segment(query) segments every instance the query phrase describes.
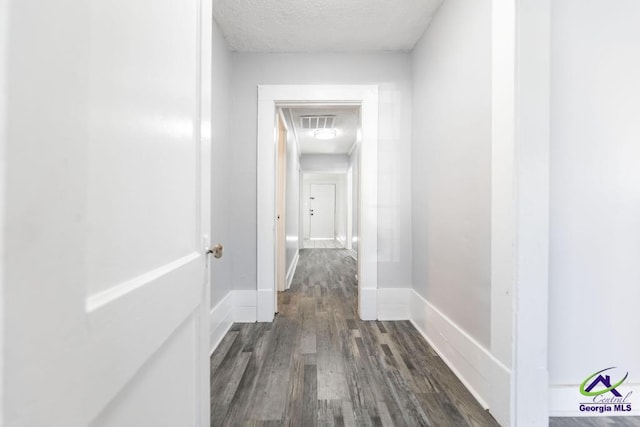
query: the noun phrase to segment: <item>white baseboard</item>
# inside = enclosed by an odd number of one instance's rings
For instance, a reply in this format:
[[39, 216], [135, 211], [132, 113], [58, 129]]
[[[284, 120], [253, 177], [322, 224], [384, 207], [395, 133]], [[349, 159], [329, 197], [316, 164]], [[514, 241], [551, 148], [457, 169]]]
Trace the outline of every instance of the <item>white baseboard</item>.
[[378, 320], [388, 321], [405, 320], [410, 320], [410, 295], [413, 290], [410, 288], [384, 288], [377, 290], [377, 316]]
[[581, 402], [587, 402], [591, 400], [579, 394], [579, 384], [563, 385], [551, 385], [549, 388], [549, 416], [556, 417], [581, 417], [585, 416], [592, 417], [604, 416], [608, 417], [629, 416], [640, 416], [640, 384], [624, 384], [617, 389], [624, 397], [628, 392], [632, 392], [627, 402], [632, 404], [632, 410], [628, 412], [613, 411], [600, 413], [589, 411], [580, 411], [579, 407]]
[[510, 379], [511, 371], [493, 356], [490, 352], [458, 326], [450, 319], [412, 289], [409, 296], [411, 321], [443, 360], [481, 405], [485, 409], [489, 409], [492, 414], [501, 425], [509, 425]]
[[210, 312], [209, 322], [210, 340], [210, 354], [213, 352], [229, 329], [233, 323], [234, 319], [233, 292], [231, 290]]
[[337, 235], [336, 237], [336, 241], [341, 245], [346, 248], [346, 245], [347, 241], [346, 236]]
[[224, 336], [229, 330], [233, 323], [252, 323], [256, 322], [256, 291], [248, 290], [237, 290], [228, 292], [226, 296], [210, 311], [209, 325], [210, 343], [210, 355], [216, 349]]
[[234, 322], [245, 323], [251, 323], [256, 322], [257, 318], [256, 316], [257, 308], [257, 295], [255, 290], [237, 290], [233, 292], [234, 318]]
[[293, 278], [297, 267], [297, 265], [299, 258], [299, 250], [296, 250], [296, 252], [292, 261], [288, 269], [286, 276], [286, 289], [289, 289], [292, 283]]

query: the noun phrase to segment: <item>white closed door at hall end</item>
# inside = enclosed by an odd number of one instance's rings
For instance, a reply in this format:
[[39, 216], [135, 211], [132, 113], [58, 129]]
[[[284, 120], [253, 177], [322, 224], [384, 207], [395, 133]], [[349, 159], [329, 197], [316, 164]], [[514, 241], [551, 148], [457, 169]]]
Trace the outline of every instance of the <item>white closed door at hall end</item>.
[[309, 204], [310, 208], [309, 215], [309, 231], [310, 239], [335, 239], [335, 206], [336, 188], [335, 184], [310, 184], [310, 197]]
[[207, 251], [210, 230], [210, 148], [212, 0], [157, 1], [149, 0], [68, 0], [63, 5], [45, 0], [8, 0], [11, 4], [9, 43], [11, 52], [17, 52], [8, 83], [13, 88], [8, 107], [11, 118], [8, 158], [14, 165], [8, 192], [21, 195], [8, 201], [6, 248], [8, 253], [5, 309], [3, 419], [6, 426], [180, 427], [209, 426], [209, 263]]

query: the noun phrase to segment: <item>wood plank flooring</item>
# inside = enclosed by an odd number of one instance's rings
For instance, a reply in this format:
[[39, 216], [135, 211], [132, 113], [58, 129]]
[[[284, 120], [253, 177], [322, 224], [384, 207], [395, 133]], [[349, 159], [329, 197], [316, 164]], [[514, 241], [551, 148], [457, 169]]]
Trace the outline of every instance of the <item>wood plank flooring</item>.
[[495, 420], [482, 408], [422, 337], [410, 322], [362, 322], [356, 314], [355, 260], [345, 250], [325, 249], [302, 249], [291, 289], [279, 294], [279, 313], [273, 323], [234, 324], [211, 357], [211, 426], [224, 426], [497, 426]]
[[552, 427], [631, 427], [640, 427], [640, 417], [634, 417], [551, 417], [549, 425]]
[[344, 249], [344, 245], [343, 245], [337, 240], [325, 239], [327, 240], [318, 240], [304, 239], [303, 245], [305, 249]]

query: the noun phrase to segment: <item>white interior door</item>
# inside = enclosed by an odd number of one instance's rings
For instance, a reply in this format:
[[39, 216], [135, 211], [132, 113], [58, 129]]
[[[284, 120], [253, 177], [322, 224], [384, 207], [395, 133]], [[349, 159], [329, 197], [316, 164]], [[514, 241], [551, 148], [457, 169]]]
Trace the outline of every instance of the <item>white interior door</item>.
[[208, 315], [209, 292], [205, 247], [209, 241], [210, 112], [211, 1], [196, 0], [168, 2], [115, 0], [108, 2], [94, 2], [90, 27], [92, 50], [90, 61], [90, 131], [88, 195], [88, 216], [91, 226], [87, 248], [88, 272], [86, 310], [90, 330], [88, 347], [87, 416], [92, 426], [204, 426], [209, 424]]
[[22, 0], [12, 2], [10, 15], [12, 64], [10, 79], [11, 159], [8, 209], [10, 220], [6, 239], [9, 281], [3, 327], [7, 351], [3, 363], [3, 424], [13, 426], [90, 426], [94, 427], [209, 426], [208, 307], [207, 261], [204, 249], [209, 233], [211, 0], [157, 1], [152, 0], [70, 1], [62, 5], [35, 0], [26, 7]]
[[207, 260], [203, 250], [209, 239], [210, 113], [210, 71], [211, 1], [162, 2], [117, 0], [108, 2], [94, 2], [91, 21], [90, 100], [91, 116], [88, 181], [90, 231], [88, 245], [87, 321], [89, 325], [87, 412], [92, 426], [204, 426], [209, 424], [208, 313]]
[[335, 196], [336, 191], [335, 184], [310, 184], [309, 217], [309, 230], [311, 239], [335, 239], [335, 205], [336, 201]]
[[209, 235], [211, 0], [157, 2], [152, 0], [68, 1], [61, 7], [46, 0], [12, 1], [9, 16], [12, 59], [9, 105], [11, 134], [7, 152], [12, 165], [8, 181], [7, 236], [1, 244], [7, 248], [7, 277], [3, 321], [3, 403], [0, 424], [14, 426], [209, 426], [208, 307], [207, 260], [203, 250]]

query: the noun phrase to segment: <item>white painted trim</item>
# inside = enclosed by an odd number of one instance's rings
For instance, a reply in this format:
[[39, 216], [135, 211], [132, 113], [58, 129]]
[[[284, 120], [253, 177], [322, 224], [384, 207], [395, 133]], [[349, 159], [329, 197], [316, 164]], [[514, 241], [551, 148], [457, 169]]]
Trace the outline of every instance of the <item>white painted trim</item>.
[[[482, 345], [457, 325], [443, 313], [412, 289], [410, 293], [410, 308], [411, 322], [481, 405], [484, 409], [489, 409], [493, 416], [504, 425], [509, 425], [508, 418], [504, 418], [508, 413], [510, 398], [510, 370], [498, 360]], [[493, 402], [503, 400], [506, 404], [502, 407], [489, 406], [489, 402]]]
[[377, 316], [378, 320], [389, 321], [406, 320], [410, 320], [410, 295], [413, 290], [410, 288], [385, 288], [377, 290], [377, 302], [378, 306], [377, 311]]
[[[377, 310], [375, 294], [377, 287], [377, 226], [378, 205], [377, 201], [378, 163], [378, 86], [372, 85], [259, 85], [258, 90], [257, 164], [257, 290], [260, 295], [270, 295], [271, 301], [259, 295], [257, 300], [258, 304], [257, 317], [259, 321], [271, 322], [275, 313], [275, 216], [275, 155], [277, 146], [275, 136], [275, 110], [277, 106], [313, 103], [360, 105], [362, 129], [360, 143], [360, 206], [358, 272], [359, 281], [358, 306], [360, 317], [365, 320], [375, 320]], [[362, 297], [366, 293], [368, 298]]]
[[492, 0], [492, 196], [491, 265], [491, 351], [503, 364], [512, 369], [511, 393], [503, 399], [491, 398], [496, 405], [509, 406], [496, 412], [498, 421], [505, 425], [534, 426], [548, 424], [548, 324], [549, 148], [550, 71], [549, 67], [551, 0]]
[[234, 302], [233, 291], [231, 291], [210, 311], [209, 320], [209, 355], [211, 355], [222, 339], [234, 322]]
[[623, 397], [629, 390], [632, 394], [629, 401], [632, 405], [632, 411], [628, 412], [605, 412], [601, 414], [592, 412], [581, 412], [579, 409], [579, 403], [589, 401], [579, 394], [579, 384], [563, 385], [551, 385], [549, 388], [549, 416], [558, 417], [593, 417], [604, 416], [608, 417], [629, 416], [640, 416], [640, 384], [629, 384], [625, 383], [619, 390]]
[[516, 0], [515, 51], [515, 109], [514, 124], [516, 205], [515, 212], [516, 236], [514, 249], [516, 264], [514, 287], [513, 332], [512, 425], [548, 425], [549, 386], [548, 355], [549, 224], [550, 142], [550, 38], [551, 0]]
[[233, 293], [233, 316], [234, 322], [243, 323], [251, 323], [256, 322], [257, 318], [256, 316], [257, 310], [257, 292], [254, 290], [235, 290]]
[[289, 289], [292, 283], [293, 278], [297, 267], [297, 264], [299, 260], [299, 250], [297, 249], [293, 259], [291, 263], [287, 272], [286, 279], [286, 289]]
[[[492, 49], [491, 152], [491, 277], [490, 348], [495, 357], [508, 367], [512, 368], [515, 313], [514, 314], [515, 300], [514, 296], [516, 265], [515, 241], [516, 237], [516, 186], [515, 179], [516, 155], [514, 139], [515, 131], [515, 33], [516, 5], [514, 0], [492, 0]], [[498, 415], [494, 415], [502, 425], [514, 425], [514, 414], [512, 407], [515, 401], [514, 387], [511, 377], [503, 388], [510, 391], [502, 402], [495, 396], [488, 396], [488, 402]]]
[[150, 271], [132, 279], [90, 296], [86, 300], [86, 312], [90, 313], [124, 296], [147, 284], [151, 283], [160, 278], [187, 265], [202, 256], [199, 252], [194, 252], [179, 259], [173, 261], [165, 265]]

